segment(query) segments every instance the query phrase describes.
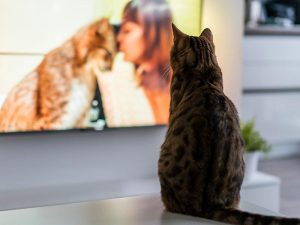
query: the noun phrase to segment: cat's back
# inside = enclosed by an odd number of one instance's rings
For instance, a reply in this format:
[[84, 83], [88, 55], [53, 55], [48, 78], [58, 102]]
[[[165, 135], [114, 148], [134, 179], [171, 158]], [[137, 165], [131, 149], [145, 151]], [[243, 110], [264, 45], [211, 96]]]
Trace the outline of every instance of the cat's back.
[[37, 93], [38, 75], [36, 70], [28, 75], [17, 85], [11, 90], [0, 111], [0, 131], [3, 132], [24, 131], [28, 130], [32, 130], [33, 121], [36, 115], [37, 99]]
[[222, 122], [216, 120], [220, 119], [233, 122], [238, 123], [238, 114], [236, 109], [234, 105], [230, 99], [223, 93], [223, 91], [213, 86], [204, 86], [199, 88], [195, 88], [192, 92], [185, 94], [174, 111], [170, 116], [169, 130], [183, 130], [183, 127], [200, 124], [201, 126], [197, 129], [208, 129], [212, 123]]
[[[233, 133], [238, 136], [240, 135], [239, 122], [239, 118], [237, 110], [235, 106], [231, 100], [225, 95], [223, 91], [218, 88], [214, 86], [209, 86], [199, 90], [195, 94], [199, 99], [199, 105], [196, 104], [189, 118], [194, 118], [195, 123], [191, 126], [205, 126], [202, 128], [198, 128], [199, 130], [204, 129], [210, 134], [212, 139], [219, 138], [220, 135], [225, 137], [226, 134]], [[205, 123], [202, 122], [205, 121]]]
[[[184, 146], [184, 149], [194, 153], [194, 149], [203, 149], [203, 152], [208, 152], [215, 148], [218, 148], [226, 142], [228, 144], [238, 146], [240, 150], [243, 145], [239, 127], [239, 120], [237, 111], [234, 105], [228, 97], [223, 92], [217, 88], [209, 86], [205, 86], [197, 89], [183, 97], [175, 111], [171, 114], [167, 134], [161, 149], [166, 152], [166, 151], [174, 153], [173, 151], [177, 151], [177, 146]], [[198, 161], [197, 159], [202, 159], [204, 156], [198, 153], [193, 156]], [[237, 143], [228, 142], [229, 138]]]

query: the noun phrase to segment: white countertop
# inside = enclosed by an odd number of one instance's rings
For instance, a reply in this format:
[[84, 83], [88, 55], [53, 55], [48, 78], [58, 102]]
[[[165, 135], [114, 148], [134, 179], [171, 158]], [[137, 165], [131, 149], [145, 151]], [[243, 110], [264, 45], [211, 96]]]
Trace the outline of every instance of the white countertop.
[[[222, 224], [216, 222], [198, 218], [166, 212], [160, 200], [160, 195], [150, 195], [145, 196], [106, 200], [96, 201], [63, 205], [24, 209], [4, 211], [0, 211], [0, 224], [3, 225], [84, 225], [186, 225], [201, 224], [205, 225], [214, 224]], [[271, 212], [247, 203], [241, 203], [241, 207], [243, 210], [272, 215], [277, 215]]]

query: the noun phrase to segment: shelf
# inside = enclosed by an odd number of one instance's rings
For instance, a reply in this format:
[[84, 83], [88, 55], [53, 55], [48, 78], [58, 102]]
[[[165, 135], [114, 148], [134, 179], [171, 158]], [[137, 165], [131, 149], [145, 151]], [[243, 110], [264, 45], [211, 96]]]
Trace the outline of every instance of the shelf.
[[260, 88], [244, 88], [243, 90], [243, 94], [281, 94], [296, 93], [300, 93], [300, 87], [296, 87], [280, 88], [282, 87], [274, 88], [262, 88], [258, 87]]
[[289, 36], [300, 36], [300, 25], [298, 25], [291, 27], [284, 27], [272, 25], [259, 25], [261, 26], [253, 27], [246, 27], [245, 30], [245, 35], [270, 35]]

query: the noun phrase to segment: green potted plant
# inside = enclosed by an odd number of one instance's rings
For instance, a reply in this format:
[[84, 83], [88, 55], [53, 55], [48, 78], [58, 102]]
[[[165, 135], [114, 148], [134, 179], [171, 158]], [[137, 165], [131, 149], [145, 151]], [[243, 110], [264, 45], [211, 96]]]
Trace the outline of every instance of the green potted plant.
[[272, 146], [268, 144], [265, 139], [262, 138], [260, 134], [255, 128], [255, 119], [250, 120], [244, 123], [241, 123], [241, 130], [243, 138], [245, 142], [244, 150], [245, 170], [245, 180], [249, 181], [250, 180], [252, 179], [257, 170], [258, 162], [260, 154], [262, 153], [266, 154], [270, 152]]

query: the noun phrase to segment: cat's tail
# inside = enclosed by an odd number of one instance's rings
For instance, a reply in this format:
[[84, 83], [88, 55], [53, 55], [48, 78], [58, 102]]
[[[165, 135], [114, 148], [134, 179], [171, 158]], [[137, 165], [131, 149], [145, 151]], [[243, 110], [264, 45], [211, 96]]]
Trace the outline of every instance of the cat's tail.
[[215, 209], [211, 214], [207, 216], [207, 219], [209, 219], [221, 222], [226, 223], [237, 225], [300, 225], [300, 219], [290, 218], [279, 217], [273, 216], [269, 216], [245, 212], [235, 209]]

